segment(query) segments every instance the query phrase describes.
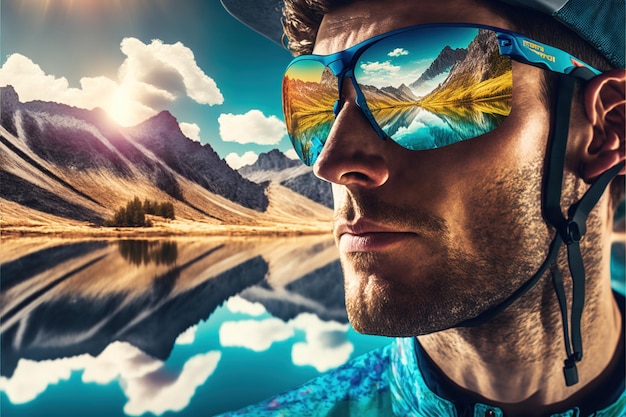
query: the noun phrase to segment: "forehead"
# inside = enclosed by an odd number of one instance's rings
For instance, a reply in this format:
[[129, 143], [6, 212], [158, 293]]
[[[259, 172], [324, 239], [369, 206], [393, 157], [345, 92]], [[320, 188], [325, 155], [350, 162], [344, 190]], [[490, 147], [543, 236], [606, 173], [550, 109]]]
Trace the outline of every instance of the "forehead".
[[510, 24], [495, 11], [487, 6], [485, 2], [474, 0], [416, 0], [412, 1], [402, 0], [358, 0], [332, 11], [324, 16], [317, 35], [313, 53], [325, 55], [346, 49], [360, 42], [395, 29], [419, 24], [436, 23], [480, 23], [503, 28], [510, 28]]

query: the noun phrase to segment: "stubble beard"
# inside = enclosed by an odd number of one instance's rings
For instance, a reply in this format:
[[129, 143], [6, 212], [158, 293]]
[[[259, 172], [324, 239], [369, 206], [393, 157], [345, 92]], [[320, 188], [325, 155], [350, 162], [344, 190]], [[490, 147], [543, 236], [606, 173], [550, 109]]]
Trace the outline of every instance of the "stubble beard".
[[[534, 275], [545, 258], [551, 237], [538, 209], [540, 198], [540, 175], [537, 167], [516, 173], [510, 171], [502, 174], [499, 187], [494, 187], [495, 181], [484, 184], [471, 205], [475, 211], [475, 222], [467, 228], [468, 241], [475, 242], [471, 251], [463, 248], [451, 234], [445, 220], [422, 212], [410, 206], [392, 205], [381, 202], [372, 197], [362, 196], [358, 203], [349, 203], [337, 212], [337, 216], [348, 216], [355, 210], [365, 211], [368, 217], [390, 224], [410, 225], [421, 231], [432, 247], [436, 261], [425, 267], [409, 254], [378, 253], [366, 252], [341, 254], [348, 316], [354, 328], [362, 333], [390, 336], [417, 336], [447, 329], [476, 316], [507, 298], [526, 281]], [[349, 204], [359, 204], [358, 210]], [[488, 200], [485, 195], [495, 196]], [[535, 178], [538, 184], [531, 184]]]

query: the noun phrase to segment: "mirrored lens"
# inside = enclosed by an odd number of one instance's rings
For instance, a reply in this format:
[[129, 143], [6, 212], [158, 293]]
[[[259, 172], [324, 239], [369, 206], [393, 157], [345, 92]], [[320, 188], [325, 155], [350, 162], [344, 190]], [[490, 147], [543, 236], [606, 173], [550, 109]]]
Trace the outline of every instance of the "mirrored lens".
[[495, 32], [486, 29], [455, 27], [437, 27], [416, 29], [385, 38], [367, 48], [355, 63], [354, 74], [372, 116], [384, 132], [396, 142], [407, 149], [418, 150], [434, 149], [476, 137], [491, 131], [501, 124], [511, 111], [512, 81], [511, 61], [499, 55], [499, 48]]
[[328, 68], [318, 61], [308, 60], [300, 60], [292, 64], [288, 69], [283, 80], [283, 109], [288, 132], [293, 146], [301, 160], [307, 165], [313, 165], [322, 149], [334, 121], [334, 106], [338, 99], [338, 92], [337, 79]]

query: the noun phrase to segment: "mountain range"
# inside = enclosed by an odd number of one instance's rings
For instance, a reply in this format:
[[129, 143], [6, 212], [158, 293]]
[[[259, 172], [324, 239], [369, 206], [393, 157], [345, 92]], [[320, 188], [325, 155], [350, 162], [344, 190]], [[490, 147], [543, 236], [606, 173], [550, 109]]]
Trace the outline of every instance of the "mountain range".
[[435, 103], [449, 107], [451, 102], [459, 102], [464, 103], [488, 100], [500, 100], [511, 95], [512, 76], [510, 59], [500, 57], [498, 43], [494, 41], [495, 34], [488, 30], [479, 30], [477, 35], [468, 46], [467, 50], [462, 59], [457, 62], [451, 69], [445, 81], [436, 88], [426, 97], [420, 101], [421, 105], [431, 105]]
[[323, 205], [329, 208], [333, 207], [332, 193], [330, 183], [319, 180], [314, 174], [312, 168], [305, 165], [298, 161], [290, 159], [283, 153], [278, 150], [273, 150], [269, 152], [260, 154], [258, 160], [253, 164], [242, 167], [238, 171], [242, 176], [258, 184], [264, 184], [268, 182], [276, 182], [289, 189]]
[[22, 103], [11, 85], [0, 89], [2, 105], [0, 112], [0, 202], [3, 207], [3, 226], [62, 224], [85, 224], [100, 226], [128, 201], [134, 198], [173, 202], [177, 220], [215, 225], [248, 225], [252, 226], [293, 225], [315, 222], [326, 224], [331, 215], [328, 197], [322, 190], [329, 187], [316, 179], [303, 164], [285, 158], [272, 168], [262, 165], [263, 161], [281, 158], [278, 151], [261, 156], [257, 164], [242, 171], [245, 176], [233, 169], [207, 144], [203, 145], [186, 137], [181, 131], [177, 120], [171, 113], [164, 111], [134, 127], [122, 127], [113, 122], [101, 109], [87, 110], [51, 102], [35, 101]]

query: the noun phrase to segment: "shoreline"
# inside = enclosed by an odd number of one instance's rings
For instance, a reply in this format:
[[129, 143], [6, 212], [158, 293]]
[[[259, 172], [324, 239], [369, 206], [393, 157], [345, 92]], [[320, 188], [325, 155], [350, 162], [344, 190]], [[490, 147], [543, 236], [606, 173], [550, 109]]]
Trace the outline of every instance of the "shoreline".
[[212, 225], [194, 222], [179, 224], [161, 224], [148, 227], [110, 227], [91, 225], [0, 225], [0, 239], [5, 240], [29, 237], [41, 237], [71, 239], [100, 238], [155, 238], [204, 236], [209, 237], [223, 236], [228, 237], [286, 237], [310, 235], [332, 235], [331, 225], [293, 225], [289, 224], [263, 225]]

